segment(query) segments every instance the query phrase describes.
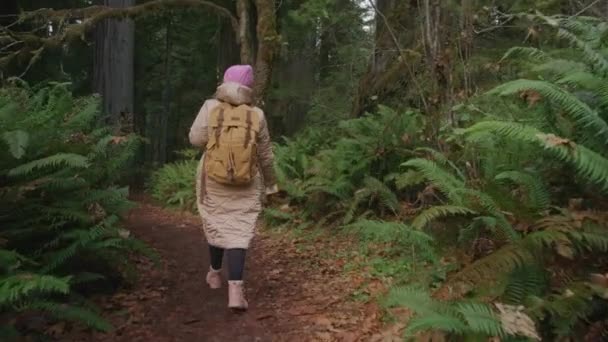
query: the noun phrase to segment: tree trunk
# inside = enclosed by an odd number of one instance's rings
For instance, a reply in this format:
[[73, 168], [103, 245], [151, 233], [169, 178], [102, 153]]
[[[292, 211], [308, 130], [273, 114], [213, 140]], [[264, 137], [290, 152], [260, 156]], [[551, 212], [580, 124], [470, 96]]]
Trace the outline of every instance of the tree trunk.
[[[108, 123], [115, 126], [119, 125], [122, 117], [132, 121], [134, 90], [134, 74], [133, 70], [134, 50], [134, 22], [130, 19], [106, 19], [96, 27], [95, 36], [94, 75], [93, 74], [94, 90], [102, 96], [102, 111]], [[121, 8], [135, 5], [135, 0], [98, 0], [100, 4], [108, 6]]]
[[165, 71], [164, 80], [165, 82], [162, 94], [163, 110], [160, 115], [159, 122], [158, 150], [158, 157], [156, 161], [161, 165], [167, 162], [167, 150], [168, 128], [168, 124], [171, 111], [171, 58], [172, 50], [171, 29], [172, 23], [169, 17], [166, 28], [165, 45], [165, 56], [164, 65]]
[[275, 8], [274, 0], [255, 0], [255, 4], [257, 12], [257, 26], [256, 31], [258, 44], [255, 68], [255, 78], [254, 93], [258, 102], [263, 104], [263, 99], [271, 79], [272, 67], [278, 49], [280, 36], [277, 34]]
[[375, 26], [374, 49], [368, 68], [367, 72], [361, 77], [351, 111], [351, 117], [359, 117], [383, 100], [383, 95], [387, 94], [394, 89], [400, 88], [403, 81], [406, 77], [405, 66], [403, 61], [398, 58], [400, 54], [394, 40], [401, 38], [391, 36], [397, 32], [401, 33], [402, 30], [396, 31], [395, 27], [404, 27], [405, 24], [409, 24], [412, 20], [402, 23], [399, 21], [402, 16], [402, 12], [405, 13], [409, 10], [410, 5], [396, 0], [376, 0], [375, 5]]
[[254, 55], [253, 51], [254, 47], [252, 36], [250, 20], [251, 20], [251, 4], [250, 0], [237, 0], [236, 4], [239, 21], [239, 33], [238, 31], [240, 50], [240, 59], [242, 64], [254, 65]]

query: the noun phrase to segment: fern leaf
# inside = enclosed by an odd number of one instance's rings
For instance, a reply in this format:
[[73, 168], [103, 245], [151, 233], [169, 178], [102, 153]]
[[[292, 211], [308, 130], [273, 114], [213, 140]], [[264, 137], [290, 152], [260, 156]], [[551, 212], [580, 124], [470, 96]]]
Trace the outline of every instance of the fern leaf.
[[443, 304], [432, 299], [428, 291], [419, 287], [411, 286], [407, 286], [405, 287], [396, 287], [391, 289], [386, 299], [384, 304], [389, 307], [407, 307], [419, 314], [424, 315], [431, 314], [438, 311], [442, 311]]
[[574, 46], [578, 48], [581, 52], [584, 59], [596, 69], [596, 70], [604, 75], [608, 75], [608, 60], [587, 42], [584, 41], [578, 37], [573, 33], [567, 30], [563, 29], [558, 29], [558, 35], [559, 37], [567, 40]]
[[38, 294], [42, 293], [46, 294], [53, 293], [67, 294], [69, 291], [69, 285], [70, 277], [59, 278], [52, 276], [36, 274], [24, 274], [26, 273], [0, 278], [0, 305], [8, 305], [26, 299], [31, 295], [35, 293]]
[[531, 143], [541, 147], [563, 161], [572, 164], [579, 175], [585, 180], [591, 183], [598, 184], [604, 192], [608, 192], [608, 159], [589, 149], [581, 145], [577, 145], [569, 140], [552, 135], [545, 134], [531, 127], [512, 122], [490, 121], [481, 122], [465, 130], [465, 134], [474, 134], [477, 132], [490, 132], [504, 137], [508, 139]]
[[343, 228], [349, 231], [354, 232], [360, 235], [362, 239], [369, 241], [386, 243], [391, 242], [398, 243], [403, 245], [415, 247], [418, 254], [428, 261], [435, 261], [436, 257], [433, 244], [434, 239], [429, 235], [419, 230], [416, 230], [402, 223], [397, 222], [380, 221], [361, 219], [343, 227]]
[[478, 213], [468, 208], [459, 206], [447, 205], [442, 205], [440, 206], [435, 206], [425, 210], [421, 213], [413, 220], [412, 225], [413, 229], [423, 230], [427, 225], [436, 220], [449, 216], [470, 215], [474, 215]]
[[541, 50], [536, 48], [524, 47], [513, 47], [508, 50], [499, 62], [502, 62], [508, 59], [519, 58], [523, 57], [532, 59], [537, 62], [545, 61], [549, 59], [549, 56], [545, 52]]
[[506, 245], [495, 252], [483, 258], [476, 261], [453, 276], [453, 280], [461, 280], [473, 284], [486, 283], [496, 279], [497, 276], [511, 272], [516, 268], [534, 261], [534, 255], [528, 250], [519, 244], [513, 243]]
[[425, 178], [419, 171], [409, 170], [404, 173], [400, 174], [395, 177], [395, 184], [398, 190], [402, 190], [410, 187], [422, 184], [425, 182]]
[[452, 169], [460, 179], [460, 180], [465, 182], [466, 178], [460, 169], [450, 160], [442, 153], [432, 148], [423, 147], [415, 149], [416, 152], [423, 152], [428, 153], [431, 158], [427, 159], [431, 159], [440, 165], [444, 167], [448, 167]]
[[409, 321], [405, 334], [410, 336], [418, 332], [433, 330], [438, 330], [455, 334], [460, 335], [466, 332], [468, 329], [465, 323], [460, 318], [443, 313], [432, 313], [424, 315], [416, 316]]
[[550, 194], [542, 182], [539, 178], [527, 173], [518, 171], [506, 171], [495, 176], [495, 179], [501, 181], [508, 180], [524, 187], [527, 192], [531, 207], [541, 210], [547, 208], [550, 204]]
[[78, 154], [66, 153], [60, 153], [23, 164], [12, 169], [8, 173], [8, 175], [14, 177], [27, 175], [38, 169], [53, 167], [56, 167], [60, 165], [64, 165], [71, 168], [85, 168], [89, 167], [89, 162], [87, 158]]
[[464, 182], [443, 169], [434, 162], [426, 159], [416, 158], [417, 159], [412, 159], [402, 164], [402, 166], [414, 168], [423, 175], [426, 179], [443, 193], [450, 198], [451, 201], [455, 204], [460, 204], [461, 200], [456, 195], [456, 190], [464, 187]]
[[594, 128], [592, 134], [608, 140], [608, 124], [600, 118], [597, 112], [592, 109], [586, 104], [570, 93], [549, 82], [543, 81], [520, 79], [503, 84], [490, 91], [490, 94], [498, 94], [502, 96], [517, 94], [523, 91], [530, 90], [536, 91], [565, 110], [572, 118], [577, 125], [582, 128]]
[[80, 323], [100, 331], [107, 332], [112, 329], [112, 325], [95, 312], [84, 308], [49, 302], [35, 302], [30, 305], [30, 308], [35, 309], [42, 310], [47, 312], [56, 318]]
[[522, 304], [527, 297], [541, 295], [544, 291], [547, 285], [547, 280], [544, 269], [534, 264], [527, 265], [524, 265], [513, 270], [508, 277], [506, 286], [502, 296], [506, 302], [515, 305]]
[[22, 158], [25, 154], [27, 147], [29, 143], [29, 135], [27, 132], [20, 130], [13, 131], [2, 133], [2, 138], [9, 147], [9, 151], [14, 158], [18, 159]]
[[469, 302], [467, 303], [459, 303], [454, 307], [461, 315], [470, 330], [476, 333], [491, 336], [503, 336], [504, 332], [499, 319], [492, 310], [489, 305], [482, 303]]

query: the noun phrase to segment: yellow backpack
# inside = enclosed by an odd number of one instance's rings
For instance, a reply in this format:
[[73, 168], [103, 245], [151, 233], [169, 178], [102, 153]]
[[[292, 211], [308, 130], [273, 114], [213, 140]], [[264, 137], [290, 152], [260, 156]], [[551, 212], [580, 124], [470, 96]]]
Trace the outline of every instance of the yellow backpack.
[[257, 112], [251, 106], [243, 105], [235, 107], [227, 103], [221, 103], [211, 111], [209, 119], [209, 137], [204, 165], [208, 177], [218, 183], [230, 185], [243, 185], [250, 184], [257, 171], [257, 135], [260, 129], [260, 119]]

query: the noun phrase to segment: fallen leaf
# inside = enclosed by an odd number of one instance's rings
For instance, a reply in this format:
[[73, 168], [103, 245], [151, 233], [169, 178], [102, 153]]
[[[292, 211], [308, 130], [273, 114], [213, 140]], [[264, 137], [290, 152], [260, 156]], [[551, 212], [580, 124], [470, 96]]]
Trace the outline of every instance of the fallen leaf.
[[536, 136], [544, 142], [546, 146], [550, 147], [563, 146], [570, 148], [575, 148], [576, 144], [572, 141], [568, 139], [564, 138], [562, 138], [553, 134], [546, 134], [540, 133]]

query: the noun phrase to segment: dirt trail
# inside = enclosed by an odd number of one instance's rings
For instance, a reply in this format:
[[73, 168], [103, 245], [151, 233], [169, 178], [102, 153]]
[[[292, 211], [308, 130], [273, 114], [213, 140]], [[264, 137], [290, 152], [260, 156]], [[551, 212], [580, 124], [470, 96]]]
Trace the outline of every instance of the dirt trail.
[[73, 341], [312, 341], [370, 341], [378, 326], [379, 315], [375, 305], [352, 302], [349, 296], [360, 284], [342, 271], [343, 260], [337, 258], [319, 258], [319, 250], [331, 248], [332, 254], [344, 247], [324, 239], [304, 245], [292, 237], [270, 237], [264, 234], [256, 238], [249, 253], [245, 276], [250, 309], [246, 314], [235, 314], [226, 309], [227, 289], [211, 290], [205, 285], [204, 276], [209, 262], [201, 231], [198, 217], [188, 214], [175, 214], [146, 203], [141, 203], [129, 215], [127, 225], [133, 234], [153, 247], [161, 256], [161, 267], [155, 267], [145, 258], [136, 261], [139, 278], [133, 288], [121, 290], [111, 297], [100, 298], [96, 301], [106, 312], [105, 316], [113, 323], [116, 329], [110, 333], [82, 333], [69, 339]]

